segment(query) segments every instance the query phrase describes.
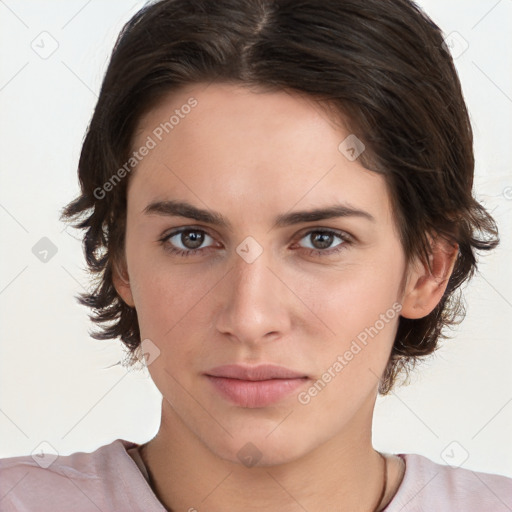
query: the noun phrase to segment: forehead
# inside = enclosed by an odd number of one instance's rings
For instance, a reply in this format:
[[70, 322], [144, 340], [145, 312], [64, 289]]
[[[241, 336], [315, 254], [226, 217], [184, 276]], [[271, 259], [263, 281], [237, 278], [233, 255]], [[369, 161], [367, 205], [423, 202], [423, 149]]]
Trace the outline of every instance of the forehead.
[[129, 195], [140, 211], [150, 199], [161, 198], [183, 199], [196, 204], [200, 202], [220, 211], [229, 206], [232, 214], [244, 218], [253, 206], [259, 206], [260, 217], [267, 211], [275, 213], [291, 209], [295, 205], [302, 210], [309, 206], [317, 207], [342, 202], [370, 211], [376, 217], [386, 216], [391, 208], [383, 176], [364, 168], [358, 159], [348, 158], [344, 143], [351, 134], [339, 123], [335, 124], [315, 100], [307, 96], [283, 91], [265, 92], [236, 85], [215, 83], [190, 85], [168, 95], [142, 118], [135, 135], [133, 149], [140, 148], [150, 140], [152, 148], [137, 165], [129, 184]]

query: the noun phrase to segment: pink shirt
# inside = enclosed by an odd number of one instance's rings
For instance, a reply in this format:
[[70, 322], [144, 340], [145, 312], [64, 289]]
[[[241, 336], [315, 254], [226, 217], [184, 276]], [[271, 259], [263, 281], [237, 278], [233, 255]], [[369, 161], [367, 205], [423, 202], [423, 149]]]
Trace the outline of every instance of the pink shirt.
[[[136, 449], [137, 444], [120, 438], [89, 453], [77, 452], [67, 456], [58, 456], [49, 467], [43, 468], [30, 455], [0, 459], [0, 512], [6, 512], [64, 512], [133, 511], [162, 512], [166, 510], [156, 497], [147, 481], [147, 473]], [[512, 512], [512, 478], [441, 465], [417, 454], [398, 454], [407, 463], [404, 479], [385, 512], [454, 512]], [[195, 505], [199, 512], [201, 508], [199, 503]]]

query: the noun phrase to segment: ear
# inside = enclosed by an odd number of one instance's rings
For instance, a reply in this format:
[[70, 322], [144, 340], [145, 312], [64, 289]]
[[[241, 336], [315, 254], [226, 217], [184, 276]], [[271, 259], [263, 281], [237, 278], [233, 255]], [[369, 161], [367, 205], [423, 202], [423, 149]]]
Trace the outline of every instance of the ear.
[[458, 255], [458, 244], [452, 245], [441, 236], [435, 238], [429, 237], [431, 244], [431, 252], [429, 259], [431, 270], [425, 263], [421, 263], [418, 259], [411, 263], [404, 291], [401, 314], [404, 318], [415, 319], [423, 318], [431, 313], [440, 301], [445, 291]]
[[129, 279], [126, 262], [124, 260], [121, 262], [116, 259], [114, 259], [112, 267], [112, 278], [114, 286], [118, 294], [127, 305], [133, 308], [135, 306], [132, 292]]

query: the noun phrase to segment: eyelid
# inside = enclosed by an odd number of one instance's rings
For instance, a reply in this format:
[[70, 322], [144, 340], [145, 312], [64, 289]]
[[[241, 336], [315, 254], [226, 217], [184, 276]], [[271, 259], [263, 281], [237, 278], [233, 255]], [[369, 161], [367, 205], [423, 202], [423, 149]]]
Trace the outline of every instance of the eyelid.
[[304, 228], [304, 230], [299, 232], [296, 236], [298, 239], [302, 239], [305, 236], [313, 232], [325, 232], [334, 234], [347, 241], [356, 241], [356, 237], [350, 233], [346, 231], [341, 229], [324, 226], [320, 227], [313, 226], [313, 227]]
[[210, 237], [210, 238], [214, 239], [217, 237], [213, 235], [207, 230], [202, 227], [191, 227], [187, 226], [187, 227], [178, 228], [174, 230], [171, 230], [168, 235], [165, 236], [168, 237], [172, 237], [187, 231], [194, 232], [198, 232]]
[[[341, 251], [345, 250], [347, 246], [351, 245], [355, 242], [355, 238], [350, 234], [342, 230], [331, 228], [314, 227], [307, 229], [300, 234], [297, 235], [297, 240], [296, 244], [311, 255], [320, 255], [324, 257], [335, 256]], [[327, 234], [336, 237], [342, 241], [335, 246], [324, 249], [317, 249], [313, 247], [304, 247], [299, 245], [301, 240], [302, 240], [314, 233], [318, 233]]]
[[[158, 239], [159, 242], [164, 243], [168, 243], [169, 239], [184, 232], [188, 231], [192, 231], [201, 232], [213, 239], [215, 241], [217, 237], [210, 233], [207, 227], [203, 226], [197, 226], [191, 225], [189, 226], [183, 226], [178, 228], [174, 228], [167, 231], [162, 234]], [[213, 243], [212, 245], [195, 250], [200, 251], [206, 249], [213, 248]], [[194, 249], [186, 249], [190, 252], [194, 252]]]

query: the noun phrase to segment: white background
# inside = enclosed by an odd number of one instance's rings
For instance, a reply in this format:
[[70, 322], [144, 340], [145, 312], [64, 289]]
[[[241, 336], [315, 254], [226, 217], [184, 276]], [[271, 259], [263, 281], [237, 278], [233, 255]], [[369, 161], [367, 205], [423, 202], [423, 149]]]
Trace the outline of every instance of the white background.
[[[74, 295], [86, 289], [88, 281], [78, 233], [58, 221], [59, 209], [78, 194], [76, 171], [82, 139], [93, 110], [108, 58], [120, 28], [145, 2], [85, 0], [50, 1], [0, 0], [0, 143], [0, 229], [0, 457], [30, 454], [44, 440], [63, 455], [78, 451], [91, 451], [118, 438], [144, 443], [159, 430], [161, 395], [145, 372], [128, 372], [119, 365], [107, 369], [124, 355], [119, 341], [96, 341], [89, 336], [88, 309], [75, 303]], [[470, 47], [455, 60], [474, 127], [477, 165], [476, 194], [493, 213], [501, 230], [502, 243], [498, 250], [481, 260], [480, 272], [467, 289], [468, 317], [434, 357], [418, 369], [410, 385], [398, 389], [391, 396], [378, 399], [374, 425], [374, 447], [396, 453], [417, 452], [443, 464], [450, 453], [467, 468], [512, 476], [512, 344], [509, 321], [512, 316], [512, 188], [512, 129], [512, 29], [512, 0], [423, 0], [418, 2], [447, 35], [456, 30]], [[42, 237], [49, 237], [58, 251], [47, 263], [40, 262], [31, 249]], [[41, 37], [47, 50], [58, 44], [55, 53], [42, 59], [32, 47], [42, 46]]]

